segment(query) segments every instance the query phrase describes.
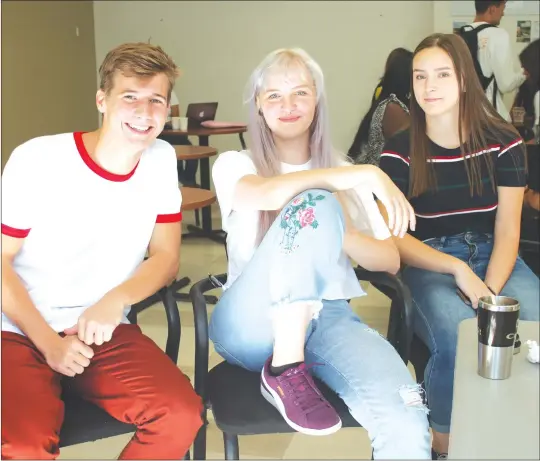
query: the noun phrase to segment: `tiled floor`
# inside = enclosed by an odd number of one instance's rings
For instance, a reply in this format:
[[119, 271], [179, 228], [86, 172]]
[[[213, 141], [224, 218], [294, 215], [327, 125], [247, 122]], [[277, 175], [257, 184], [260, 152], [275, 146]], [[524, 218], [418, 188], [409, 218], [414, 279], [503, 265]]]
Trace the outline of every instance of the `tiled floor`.
[[[333, 435], [325, 437], [311, 437], [296, 433], [292, 434], [240, 437], [241, 459], [371, 459], [371, 447], [365, 429], [344, 429]], [[223, 246], [205, 239], [190, 239], [183, 242], [182, 247], [180, 275], [190, 277], [194, 282], [210, 274], [218, 274], [226, 271], [226, 260]], [[65, 448], [61, 452], [60, 459], [116, 459], [132, 434], [125, 435], [99, 441]], [[366, 285], [368, 296], [352, 301], [353, 308], [368, 324], [386, 335], [389, 308], [389, 300], [374, 288]], [[193, 381], [194, 363], [194, 340], [193, 317], [191, 304], [179, 303], [182, 323], [182, 334], [179, 361], [179, 366]], [[156, 304], [139, 315], [139, 322], [144, 332], [152, 338], [160, 347], [164, 348], [166, 339], [166, 321], [162, 306]], [[207, 459], [224, 459], [223, 444], [220, 432], [211, 421], [208, 428]], [[210, 367], [220, 362], [221, 358], [210, 348]], [[193, 214], [188, 212], [184, 222], [190, 222]], [[220, 226], [219, 219], [215, 219], [215, 228]]]

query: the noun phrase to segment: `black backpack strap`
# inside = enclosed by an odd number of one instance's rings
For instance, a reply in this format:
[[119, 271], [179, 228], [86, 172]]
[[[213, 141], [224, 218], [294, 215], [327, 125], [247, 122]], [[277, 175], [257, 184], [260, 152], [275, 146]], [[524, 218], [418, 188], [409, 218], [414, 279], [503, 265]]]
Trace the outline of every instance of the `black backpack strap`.
[[[482, 74], [479, 78], [483, 81], [483, 86], [487, 89], [493, 80], [494, 87], [492, 101], [492, 103], [495, 109], [497, 108], [497, 98], [498, 88], [497, 83], [493, 74], [489, 77], [484, 76], [482, 72], [481, 67], [478, 60], [478, 48], [477, 48], [475, 53], [471, 52], [472, 56], [475, 61], [475, 68], [477, 68], [477, 72]], [[498, 27], [494, 25], [486, 23], [487, 24], [482, 24], [476, 27], [472, 27], [470, 24], [462, 26], [459, 30], [459, 35], [467, 35], [474, 34], [475, 38], [474, 43], [478, 46], [478, 34], [483, 30], [493, 27]]]
[[492, 79], [494, 84], [493, 89], [493, 99], [492, 103], [495, 109], [497, 110], [497, 99], [498, 87], [497, 82], [494, 78], [494, 73], [491, 78]]
[[480, 25], [475, 28], [473, 28], [474, 30], [477, 34], [483, 30], [489, 28], [494, 27], [498, 27], [492, 24], [483, 24], [481, 25]]

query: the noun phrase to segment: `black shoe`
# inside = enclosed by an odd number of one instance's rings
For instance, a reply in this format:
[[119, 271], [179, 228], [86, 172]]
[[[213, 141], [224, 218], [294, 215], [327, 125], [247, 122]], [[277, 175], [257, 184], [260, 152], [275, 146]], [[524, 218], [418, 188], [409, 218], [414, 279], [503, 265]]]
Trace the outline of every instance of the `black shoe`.
[[446, 453], [439, 453], [432, 449], [431, 452], [432, 457], [430, 458], [433, 460], [447, 460], [448, 458], [448, 454]]

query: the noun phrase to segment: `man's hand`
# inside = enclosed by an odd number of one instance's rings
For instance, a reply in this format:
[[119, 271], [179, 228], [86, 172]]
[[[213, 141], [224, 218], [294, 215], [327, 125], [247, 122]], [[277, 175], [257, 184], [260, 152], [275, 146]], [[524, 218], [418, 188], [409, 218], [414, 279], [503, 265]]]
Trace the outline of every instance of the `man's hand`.
[[57, 372], [70, 377], [83, 373], [84, 369], [90, 364], [90, 360], [94, 354], [93, 350], [88, 346], [83, 343], [75, 336], [66, 336], [62, 338], [59, 335], [55, 341], [45, 349], [44, 356], [48, 365]]
[[79, 340], [88, 345], [96, 344], [101, 345], [105, 342], [110, 341], [115, 328], [120, 324], [122, 317], [124, 305], [114, 294], [114, 292], [110, 292], [94, 305], [90, 307], [79, 317], [77, 324], [63, 331], [67, 335], [73, 335], [77, 334]]

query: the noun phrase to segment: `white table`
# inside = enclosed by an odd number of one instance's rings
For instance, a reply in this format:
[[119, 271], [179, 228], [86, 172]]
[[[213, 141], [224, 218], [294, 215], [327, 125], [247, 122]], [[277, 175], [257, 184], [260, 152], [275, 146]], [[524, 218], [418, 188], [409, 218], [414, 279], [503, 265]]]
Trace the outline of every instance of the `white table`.
[[491, 380], [480, 377], [477, 373], [477, 319], [473, 318], [460, 322], [454, 380], [454, 390], [449, 452], [449, 459], [540, 459], [540, 365], [531, 363], [525, 358], [529, 350], [525, 342], [529, 339], [539, 341], [540, 322], [520, 321], [518, 329], [522, 343], [521, 352], [513, 357], [511, 377], [505, 380]]

